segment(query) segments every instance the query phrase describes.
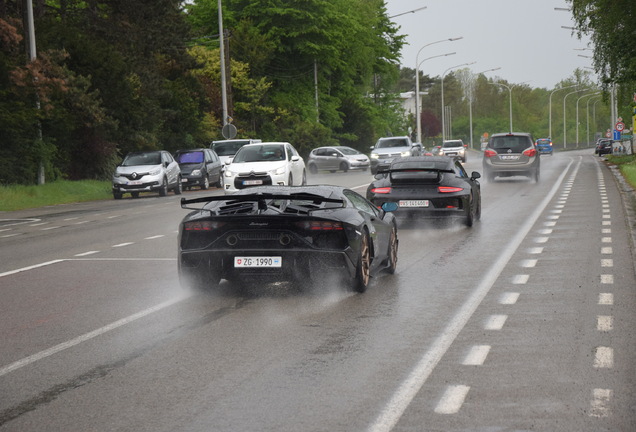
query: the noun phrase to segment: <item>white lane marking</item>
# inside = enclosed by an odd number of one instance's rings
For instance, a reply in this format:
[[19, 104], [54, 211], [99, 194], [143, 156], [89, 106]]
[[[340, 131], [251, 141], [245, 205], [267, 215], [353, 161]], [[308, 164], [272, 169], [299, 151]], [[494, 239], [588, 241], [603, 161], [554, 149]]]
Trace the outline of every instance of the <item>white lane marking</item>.
[[613, 356], [613, 348], [600, 346], [595, 349], [594, 365], [595, 368], [612, 368], [614, 363]]
[[520, 294], [521, 293], [515, 292], [506, 292], [501, 295], [499, 302], [500, 304], [509, 305], [516, 304], [519, 298]]
[[0, 229], [0, 232], [10, 231], [13, 229], [11, 228], [8, 228], [4, 229]]
[[614, 303], [614, 297], [612, 293], [600, 293], [599, 296], [598, 304], [601, 305], [613, 305]]
[[67, 221], [75, 220], [79, 219], [79, 217], [69, 217], [71, 218], [66, 218], [62, 220]]
[[[377, 432], [390, 431], [397, 423], [408, 406], [424, 384], [436, 366], [492, 287], [505, 267], [537, 221], [546, 207], [559, 189], [568, 170], [573, 163], [573, 158], [569, 163], [542, 201], [519, 229], [496, 260], [484, 275], [469, 297], [433, 342], [406, 379], [399, 386], [378, 416], [369, 427], [369, 432]], [[580, 156], [575, 171], [580, 167], [582, 159]]]
[[553, 220], [557, 220], [559, 219], [559, 215], [549, 215], [548, 214], [547, 219]]
[[611, 234], [612, 232], [611, 228], [606, 228], [602, 229], [602, 234]]
[[602, 240], [601, 238], [602, 243], [611, 243], [612, 241], [612, 237], [602, 237]]
[[527, 283], [529, 279], [529, 275], [521, 274], [517, 275], [515, 275], [512, 280], [512, 284], [516, 284], [517, 285], [522, 284], [526, 284]]
[[476, 366], [483, 365], [490, 350], [492, 346], [486, 345], [477, 345], [472, 347], [470, 351], [465, 358], [462, 363], [464, 365], [474, 365]]
[[610, 209], [602, 209], [602, 212], [605, 213], [610, 213]]
[[604, 214], [603, 213], [602, 218], [610, 219], [611, 217], [611, 215], [609, 214]]
[[124, 242], [126, 243], [122, 243], [114, 245], [111, 247], [116, 248], [123, 247], [134, 244], [134, 242]]
[[537, 243], [546, 243], [549, 239], [549, 237], [538, 237], [533, 240]]
[[488, 318], [488, 319], [484, 327], [485, 330], [501, 330], [503, 327], [508, 317], [507, 315], [493, 315]]
[[596, 388], [598, 389], [593, 389], [593, 397], [591, 403], [591, 409], [589, 413], [590, 417], [596, 417], [600, 418], [607, 417], [611, 414], [611, 410], [609, 404], [613, 392], [609, 389], [600, 389]]
[[10, 234], [2, 235], [1, 238], [7, 238], [20, 235], [23, 233], [14, 233]]
[[597, 330], [603, 332], [608, 332], [612, 330], [613, 330], [613, 316], [598, 315], [597, 318]]
[[85, 220], [84, 221], [80, 221], [75, 223], [75, 225], [79, 225], [88, 223], [90, 221]]
[[119, 217], [121, 217], [121, 215], [110, 215], [112, 216], [108, 216], [107, 219], [113, 219]]
[[460, 385], [452, 385], [454, 386], [449, 386], [436, 407], [434, 411], [439, 414], [454, 414], [458, 412], [463, 404], [466, 397], [470, 389], [470, 386]]
[[34, 265], [25, 267], [18, 269], [1, 273], [0, 272], [0, 277], [11, 275], [30, 270], [50, 265], [64, 261], [63, 259], [57, 259], [59, 260], [54, 260]]
[[52, 226], [50, 227], [43, 228], [41, 229], [42, 231], [55, 229], [60, 228], [62, 227], [58, 226]]
[[548, 221], [543, 223], [544, 226], [549, 226], [553, 227], [556, 226], [557, 222], [552, 221]]
[[600, 282], [603, 284], [612, 284], [614, 283], [614, 279], [612, 274], [603, 274], [602, 273]]
[[530, 254], [540, 254], [542, 253], [544, 248], [542, 247], [535, 247], [528, 249], [527, 253], [528, 252]]
[[520, 266], [526, 268], [534, 268], [536, 265], [538, 261], [537, 259], [528, 259], [521, 261]]
[[553, 230], [551, 229], [542, 229], [537, 231], [539, 232], [538, 233], [542, 235], [548, 235], [553, 233]]
[[95, 254], [100, 252], [98, 251], [87, 251], [87, 252], [75, 254], [74, 256], [77, 257], [81, 257], [90, 255]]
[[156, 235], [154, 236], [146, 237], [145, 240], [148, 240], [160, 238], [164, 237], [166, 235]]
[[44, 225], [50, 223], [48, 222], [41, 222], [39, 223], [31, 224], [28, 226], [34, 227]]
[[601, 254], [612, 254], [613, 252], [613, 251], [612, 247], [602, 247], [601, 250]]
[[611, 221], [602, 221], [602, 225], [607, 226], [611, 225]]
[[4, 375], [42, 359], [91, 339], [151, 314], [158, 311], [174, 305], [187, 297], [178, 297], [159, 304], [153, 307], [146, 309], [122, 319], [68, 341], [55, 346], [0, 368], [0, 376]]
[[613, 267], [613, 259], [601, 259], [601, 267]]

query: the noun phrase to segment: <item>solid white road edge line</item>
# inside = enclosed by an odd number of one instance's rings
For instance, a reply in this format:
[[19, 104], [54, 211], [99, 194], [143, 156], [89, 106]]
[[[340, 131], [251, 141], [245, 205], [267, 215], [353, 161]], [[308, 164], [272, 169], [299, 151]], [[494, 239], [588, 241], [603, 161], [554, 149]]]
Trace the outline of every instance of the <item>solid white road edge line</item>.
[[[397, 423], [408, 406], [419, 391], [441, 359], [492, 287], [503, 270], [540, 216], [561, 186], [564, 178], [573, 163], [571, 159], [569, 163], [542, 202], [535, 210], [500, 255], [484, 276], [479, 284], [436, 339], [406, 379], [402, 383], [374, 422], [369, 428], [369, 432], [379, 432], [390, 431]], [[575, 175], [581, 164], [582, 158], [580, 158], [573, 174]]]

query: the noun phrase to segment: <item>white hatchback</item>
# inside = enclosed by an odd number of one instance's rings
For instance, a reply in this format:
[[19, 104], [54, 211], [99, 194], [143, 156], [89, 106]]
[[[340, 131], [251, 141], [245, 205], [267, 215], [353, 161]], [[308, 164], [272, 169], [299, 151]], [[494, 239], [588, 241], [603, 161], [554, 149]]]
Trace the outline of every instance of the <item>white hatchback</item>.
[[306, 173], [304, 160], [290, 143], [284, 142], [265, 142], [263, 143], [249, 144], [240, 148], [231, 160], [227, 161], [224, 172], [224, 189], [227, 194], [252, 186], [263, 185], [306, 185]]

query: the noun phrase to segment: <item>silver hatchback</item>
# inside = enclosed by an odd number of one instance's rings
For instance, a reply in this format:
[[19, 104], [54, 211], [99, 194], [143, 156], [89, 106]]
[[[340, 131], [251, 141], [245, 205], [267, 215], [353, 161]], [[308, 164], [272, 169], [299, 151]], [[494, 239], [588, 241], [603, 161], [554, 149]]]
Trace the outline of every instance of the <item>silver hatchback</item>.
[[370, 160], [366, 155], [353, 148], [345, 146], [335, 146], [331, 147], [320, 147], [311, 151], [308, 158], [307, 166], [310, 173], [316, 173], [320, 170], [327, 170], [333, 173], [339, 170], [346, 172], [349, 170], [361, 170], [366, 171], [370, 165]]
[[498, 176], [502, 177], [515, 176], [526, 176], [538, 182], [540, 174], [540, 157], [535, 147], [533, 137], [528, 133], [500, 133], [491, 135], [483, 154], [483, 171], [488, 181], [492, 181]]

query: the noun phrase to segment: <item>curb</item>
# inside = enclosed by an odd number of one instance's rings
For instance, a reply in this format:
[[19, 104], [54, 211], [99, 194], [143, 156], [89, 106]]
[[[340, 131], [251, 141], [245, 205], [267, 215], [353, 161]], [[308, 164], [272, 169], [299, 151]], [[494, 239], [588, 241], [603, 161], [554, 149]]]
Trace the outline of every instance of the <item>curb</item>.
[[606, 164], [614, 176], [618, 184], [621, 195], [624, 208], [627, 219], [628, 227], [630, 228], [631, 238], [631, 246], [632, 256], [634, 260], [635, 269], [636, 271], [636, 192], [632, 186], [627, 182], [616, 165]]

